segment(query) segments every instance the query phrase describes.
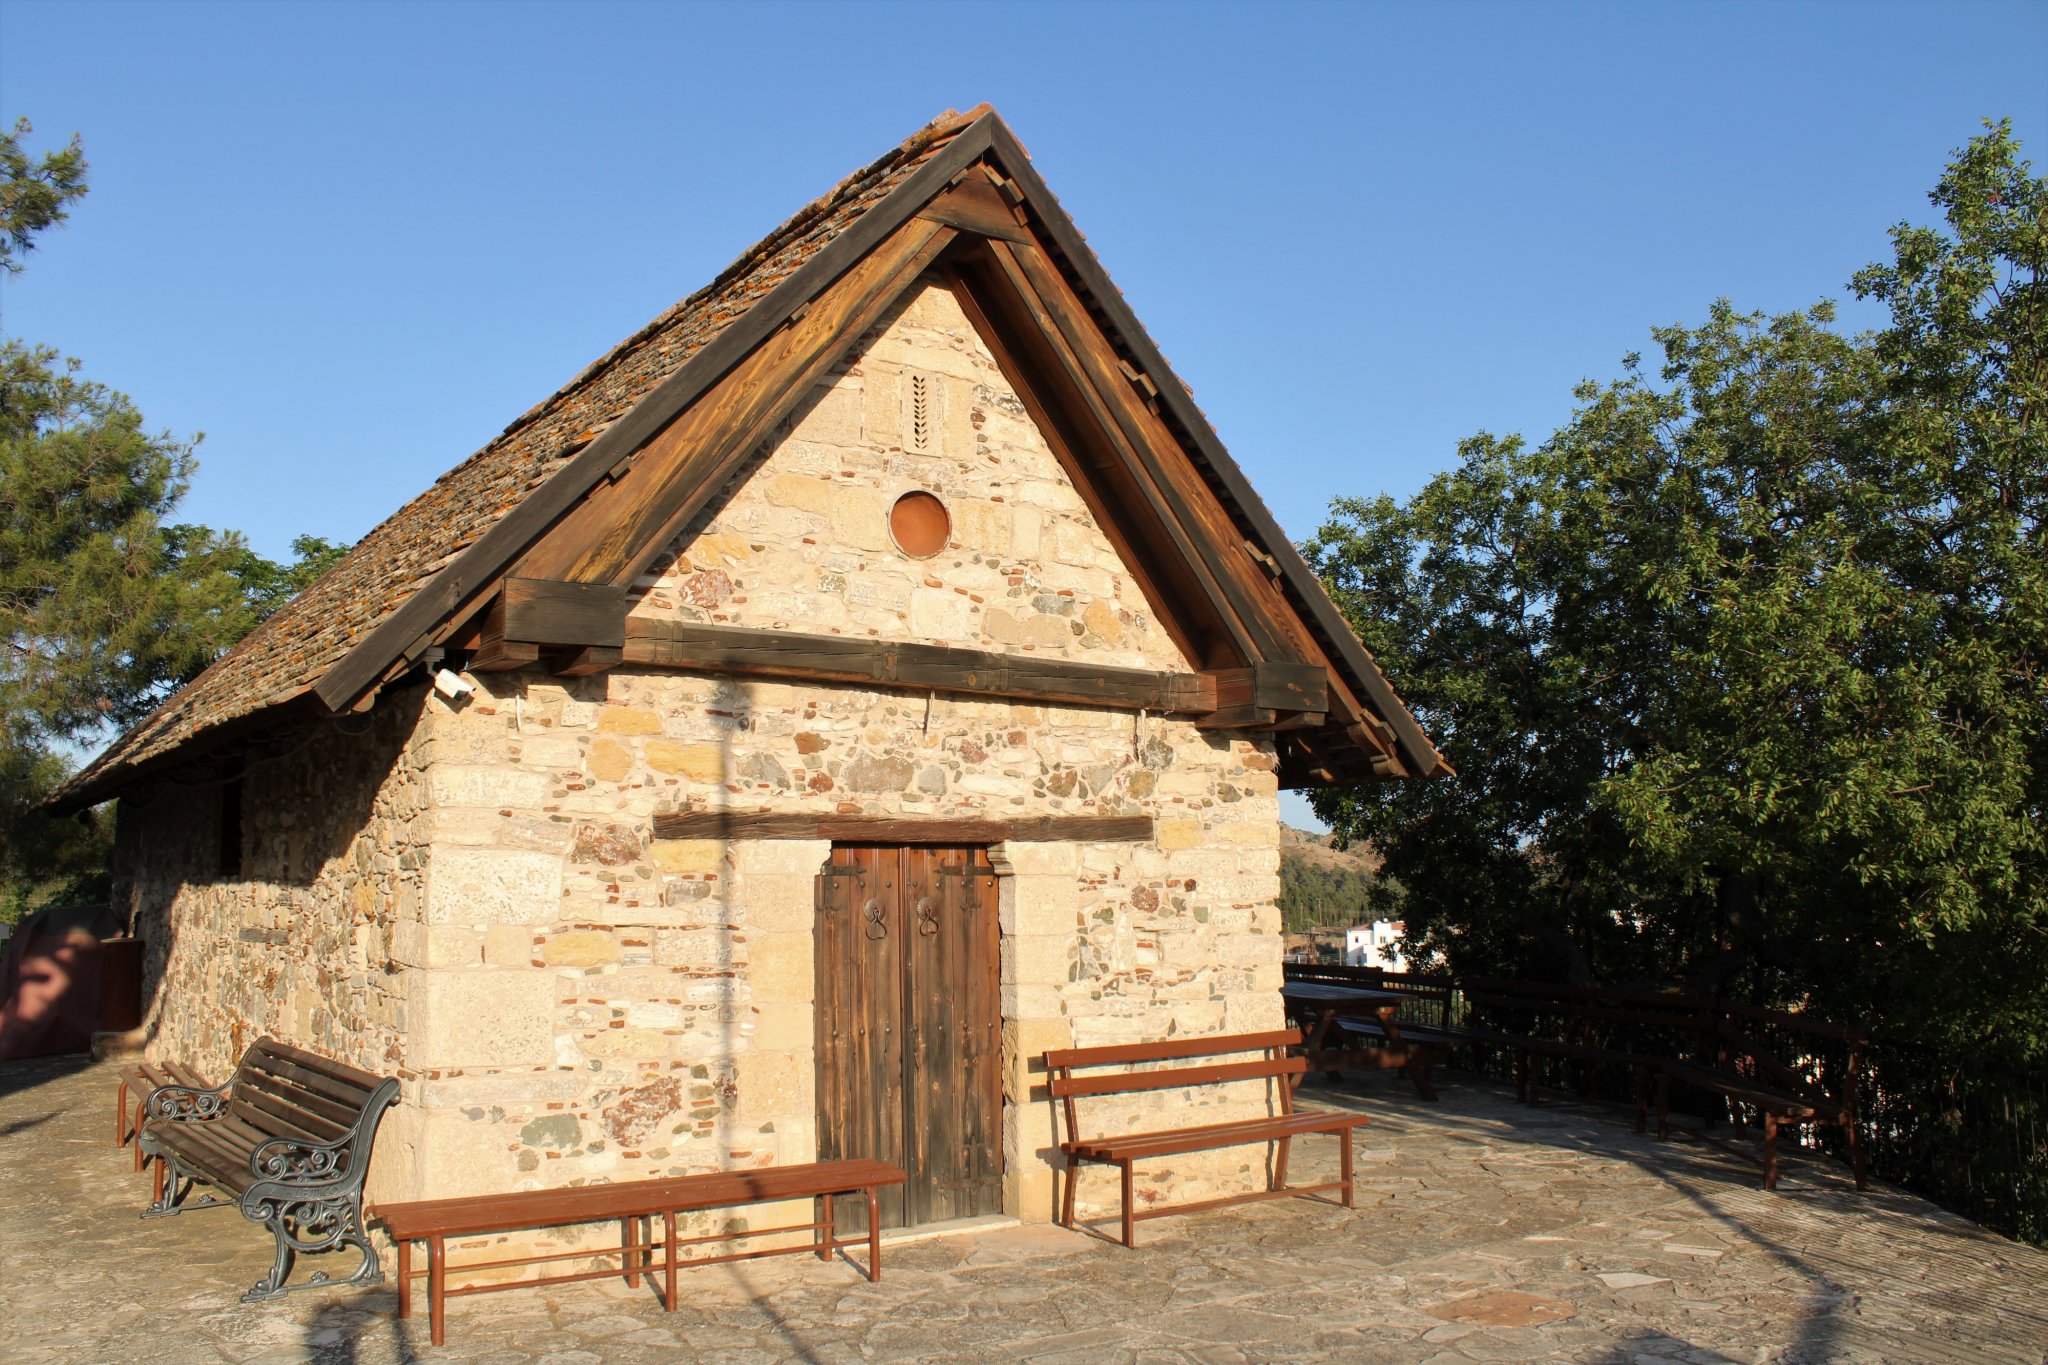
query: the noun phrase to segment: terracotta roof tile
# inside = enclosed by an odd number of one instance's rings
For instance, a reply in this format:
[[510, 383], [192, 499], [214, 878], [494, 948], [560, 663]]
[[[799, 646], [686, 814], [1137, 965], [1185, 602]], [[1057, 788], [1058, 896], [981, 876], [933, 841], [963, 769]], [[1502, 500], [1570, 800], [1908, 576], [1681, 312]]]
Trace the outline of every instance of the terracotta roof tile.
[[128, 769], [166, 756], [201, 732], [285, 703], [306, 692], [345, 654], [498, 520], [561, 469], [573, 454], [618, 419], [772, 289], [849, 227], [984, 111], [943, 114], [885, 157], [842, 181], [739, 257], [708, 285], [682, 300], [509, 425], [501, 434], [363, 537], [342, 561], [133, 728], [50, 799], [59, 806], [86, 793], [100, 800]]

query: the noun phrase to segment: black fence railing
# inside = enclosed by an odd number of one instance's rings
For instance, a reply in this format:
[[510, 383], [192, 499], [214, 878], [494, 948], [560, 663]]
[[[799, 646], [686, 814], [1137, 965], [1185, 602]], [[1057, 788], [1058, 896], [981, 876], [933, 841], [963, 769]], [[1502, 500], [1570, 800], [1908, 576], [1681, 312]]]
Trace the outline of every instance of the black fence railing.
[[[1976, 1057], [1958, 1058], [1936, 1047], [1877, 1038], [1861, 1046], [1856, 1070], [1855, 1105], [1866, 1161], [1874, 1178], [1905, 1188], [2004, 1235], [2048, 1246], [2048, 1072], [1999, 1068]], [[1500, 1025], [1472, 1005], [1462, 987], [1448, 978], [1333, 965], [1287, 964], [1286, 976], [1410, 994], [1399, 1013], [1401, 1021], [1459, 1027]], [[1791, 1068], [1836, 1091], [1848, 1058], [1845, 1044], [1772, 1023], [1787, 1017], [1735, 1004], [1750, 1017], [1737, 1019]], [[1634, 1078], [1630, 1067], [1538, 1060], [1539, 1080], [1570, 1087], [1587, 1098], [1633, 1106]], [[1451, 1062], [1493, 1079], [1513, 1079], [1516, 1059], [1498, 1046], [1457, 1046]], [[1679, 1051], [1668, 1028], [1651, 1034], [1619, 1025], [1605, 1040], [1617, 1050], [1670, 1056]], [[1674, 1086], [1673, 1109], [1707, 1124], [1729, 1118], [1722, 1097]], [[1783, 1143], [1847, 1160], [1846, 1139], [1838, 1127], [1785, 1131]], [[1674, 1060], [1704, 1062], [1706, 1057], [1674, 1056]]]
[[1873, 1042], [1859, 1111], [1873, 1173], [2001, 1233], [2048, 1246], [2048, 1072], [2004, 1069], [1973, 1059], [1957, 1059], [1925, 1045], [1879, 1040]]

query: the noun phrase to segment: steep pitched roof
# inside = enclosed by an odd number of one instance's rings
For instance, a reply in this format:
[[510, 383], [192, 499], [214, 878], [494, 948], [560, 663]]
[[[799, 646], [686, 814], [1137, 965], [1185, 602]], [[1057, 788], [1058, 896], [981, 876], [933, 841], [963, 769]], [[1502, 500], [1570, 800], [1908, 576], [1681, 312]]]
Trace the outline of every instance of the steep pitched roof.
[[53, 807], [72, 810], [105, 798], [136, 773], [180, 759], [186, 751], [296, 706], [315, 715], [346, 710], [417, 658], [455, 614], [466, 611], [531, 542], [786, 320], [979, 159], [998, 160], [1120, 348], [1144, 371], [1165, 379], [1157, 400], [1224, 505], [1274, 564], [1288, 600], [1397, 745], [1408, 773], [1427, 776], [1447, 769], [1255, 494], [1000, 119], [984, 106], [965, 114], [947, 113], [787, 221], [701, 289], [623, 342], [364, 537], [341, 563], [132, 729], [52, 798]]
[[103, 794], [116, 776], [167, 755], [202, 732], [284, 703], [307, 693], [356, 646], [599, 435], [628, 415], [643, 398], [914, 173], [984, 111], [944, 114], [876, 162], [848, 177], [747, 250], [712, 281], [626, 339], [363, 537], [341, 562], [131, 729], [61, 790], [54, 800], [74, 806]]

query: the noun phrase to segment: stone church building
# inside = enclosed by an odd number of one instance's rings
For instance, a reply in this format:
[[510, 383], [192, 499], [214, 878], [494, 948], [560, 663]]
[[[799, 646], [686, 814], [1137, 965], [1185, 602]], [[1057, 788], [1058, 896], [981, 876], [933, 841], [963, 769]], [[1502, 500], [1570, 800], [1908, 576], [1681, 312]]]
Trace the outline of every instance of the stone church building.
[[[1439, 775], [1446, 766], [1326, 597], [998, 116], [947, 115], [839, 185], [520, 419], [365, 537], [346, 559], [83, 771], [58, 799], [69, 810], [118, 798], [117, 903], [147, 943], [148, 1051], [224, 1077], [247, 1044], [269, 1034], [403, 1081], [378, 1141], [371, 1200], [475, 1193], [860, 1155], [899, 1160], [913, 1176], [887, 1218], [909, 1225], [987, 1214], [1050, 1219], [1058, 1133], [1033, 1073], [1047, 1048], [1279, 1027], [1278, 789]], [[1176, 1186], [1245, 1184], [1265, 1169], [1263, 1149], [1154, 1172]]]

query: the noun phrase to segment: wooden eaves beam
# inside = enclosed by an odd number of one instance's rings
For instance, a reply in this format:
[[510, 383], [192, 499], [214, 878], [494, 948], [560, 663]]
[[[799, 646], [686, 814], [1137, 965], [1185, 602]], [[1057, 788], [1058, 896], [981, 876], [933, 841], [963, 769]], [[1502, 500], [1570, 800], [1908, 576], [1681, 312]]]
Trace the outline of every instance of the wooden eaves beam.
[[625, 621], [624, 661], [632, 665], [808, 681], [866, 685], [916, 691], [1107, 707], [1200, 717], [1217, 710], [1218, 684], [1214, 676], [1084, 664], [1062, 660], [913, 643], [709, 625], [663, 619], [629, 618]]

